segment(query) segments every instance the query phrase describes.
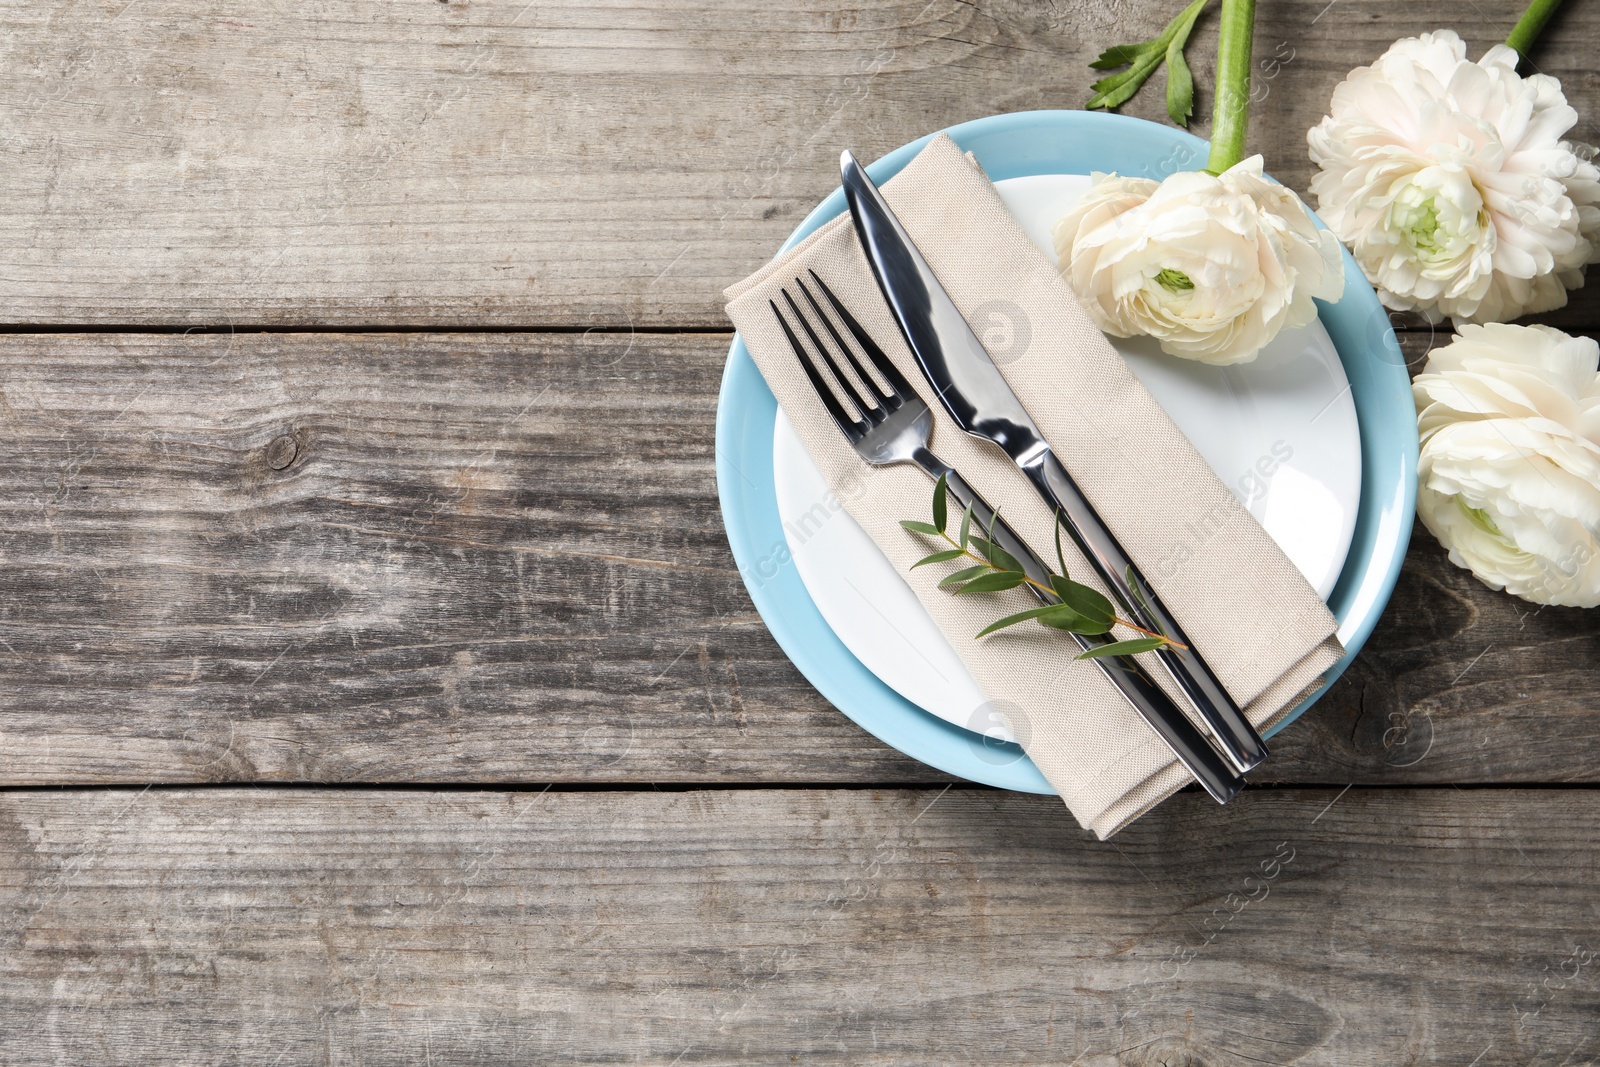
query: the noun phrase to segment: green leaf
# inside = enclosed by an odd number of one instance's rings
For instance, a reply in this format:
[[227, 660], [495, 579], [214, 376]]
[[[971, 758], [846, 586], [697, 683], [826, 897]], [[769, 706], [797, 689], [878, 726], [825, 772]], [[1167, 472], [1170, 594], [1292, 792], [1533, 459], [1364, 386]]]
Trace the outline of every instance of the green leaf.
[[996, 543], [990, 542], [991, 551], [988, 557], [991, 563], [1002, 570], [1022, 572], [1024, 569], [1018, 560], [1007, 552]]
[[913, 520], [901, 520], [900, 524], [903, 528], [916, 533], [934, 536], [938, 536], [940, 532], [938, 528], [929, 523]]
[[1033, 608], [1007, 616], [990, 624], [978, 633], [976, 637], [981, 638], [1002, 629], [1033, 619], [1040, 619], [1050, 613], [1063, 611], [1060, 605], [1048, 605]]
[[936, 528], [936, 532], [943, 533], [947, 525], [947, 482], [945, 474], [941, 474], [937, 480], [934, 490], [932, 509], [933, 524]]
[[964, 556], [963, 550], [958, 549], [950, 549], [936, 552], [925, 557], [913, 564], [911, 570], [927, 564], [946, 562]]
[[1167, 642], [1161, 637], [1141, 637], [1127, 640], [1113, 642], [1086, 650], [1078, 655], [1076, 659], [1096, 659], [1109, 656], [1132, 655], [1153, 650]]
[[969, 543], [971, 526], [973, 515], [973, 505], [969, 503], [963, 514], [962, 520], [959, 532], [959, 543], [965, 549]]
[[1089, 636], [1094, 636], [1106, 633], [1110, 628], [1109, 624], [1104, 624], [1084, 618], [1066, 605], [1056, 604], [1056, 612], [1039, 618], [1040, 623], [1049, 627], [1067, 632]]
[[1168, 48], [1166, 56], [1167, 70], [1166, 101], [1169, 116], [1178, 126], [1186, 128], [1194, 109], [1194, 85], [1192, 73], [1186, 62], [1183, 52], [1184, 39], [1175, 38]]
[[1194, 83], [1192, 73], [1185, 59], [1184, 50], [1194, 24], [1204, 7], [1203, 3], [1193, 5], [1180, 16], [1183, 21], [1169, 43], [1166, 50], [1167, 77], [1166, 96], [1169, 116], [1179, 126], [1186, 127], [1193, 112]]
[[1161, 37], [1134, 44], [1115, 45], [1107, 49], [1094, 61], [1089, 64], [1092, 69], [1107, 70], [1128, 65], [1135, 62], [1142, 56], [1152, 51], [1160, 51], [1162, 46]]
[[1194, 0], [1191, 4], [1170, 21], [1157, 37], [1141, 43], [1116, 45], [1102, 53], [1090, 66], [1097, 70], [1108, 70], [1125, 65], [1128, 69], [1095, 82], [1092, 87], [1094, 94], [1085, 106], [1090, 109], [1118, 107], [1134, 96], [1149, 77], [1165, 62], [1169, 65], [1168, 88], [1168, 113], [1181, 125], [1186, 125], [1193, 108], [1193, 77], [1182, 55], [1193, 25], [1210, 0]]
[[956, 592], [959, 594], [1002, 591], [1012, 589], [1022, 584], [1024, 577], [1022, 573], [1014, 571], [997, 571], [974, 578]]
[[1090, 623], [1103, 626], [1102, 632], [1111, 626], [1115, 618], [1115, 610], [1110, 601], [1095, 589], [1068, 579], [1052, 576], [1052, 588], [1061, 601]]
[[1157, 51], [1142, 56], [1136, 64], [1123, 73], [1095, 82], [1091, 87], [1094, 94], [1085, 105], [1086, 109], [1112, 109], [1130, 100], [1160, 65], [1165, 53]]
[[947, 576], [939, 582], [939, 587], [943, 588], [969, 581], [991, 570], [987, 564], [978, 564], [955, 572]]
[[1022, 571], [1023, 567], [1016, 559], [997, 544], [991, 539], [974, 535], [970, 539], [971, 546], [977, 549], [978, 553], [990, 562], [995, 568], [1005, 571]]

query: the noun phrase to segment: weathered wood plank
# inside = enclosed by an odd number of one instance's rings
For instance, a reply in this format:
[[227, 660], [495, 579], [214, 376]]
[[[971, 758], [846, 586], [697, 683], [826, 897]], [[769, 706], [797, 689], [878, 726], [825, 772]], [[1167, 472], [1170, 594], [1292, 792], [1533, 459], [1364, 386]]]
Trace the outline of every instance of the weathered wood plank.
[[339, 779], [435, 778], [459, 780], [763, 779], [856, 779], [930, 780], [927, 770], [874, 744], [812, 693], [767, 636], [731, 564], [716, 503], [710, 436], [724, 337], [239, 337], [10, 338], [2, 348], [8, 455], [0, 480], [0, 659], [6, 780]]
[[[823, 701], [785, 659], [754, 612], [726, 546], [715, 495], [711, 425], [726, 336], [474, 335], [13, 336], [0, 341], [0, 416], [7, 458], [0, 483], [0, 783], [27, 784], [164, 781], [752, 782], [939, 781], [942, 776], [877, 744]], [[1600, 763], [1600, 613], [1530, 607], [1482, 588], [1422, 535], [1371, 649], [1346, 681], [1278, 742], [1266, 778], [1301, 783], [1595, 781]]]
[[[721, 326], [720, 288], [755, 268], [833, 185], [837, 150], [849, 145], [869, 159], [933, 129], [996, 112], [1080, 106], [1087, 94], [1089, 58], [1111, 42], [1153, 34], [1171, 14], [1164, 5], [1072, 0], [904, 0], [842, 7], [830, 0], [750, 4], [732, 0], [595, 5], [581, 0], [495, 0], [401, 4], [364, 0], [287, 4], [228, 0], [200, 11], [177, 0], [51, 0], [3, 5], [0, 56], [9, 75], [0, 95], [6, 195], [0, 207], [0, 322], [55, 323]], [[1477, 53], [1507, 33], [1521, 0], [1396, 5], [1379, 0], [1284, 0], [1261, 8], [1257, 53], [1274, 64], [1253, 137], [1276, 174], [1303, 191], [1309, 172], [1303, 141], [1341, 76], [1398, 37], [1443, 25], [1459, 29]], [[1600, 10], [1572, 4], [1537, 56], [1587, 119], [1600, 112], [1600, 80], [1591, 63]], [[1208, 84], [1213, 38], [1209, 22], [1195, 35], [1194, 64]], [[1129, 113], [1162, 119], [1160, 92], [1146, 92]], [[1596, 317], [1592, 293], [1574, 321]], [[1580, 134], [1600, 141], [1590, 120]]]
[[0, 1051], [13, 1064], [510, 1064], [514, 1063], [803, 1064], [1376, 1065], [1411, 1063], [1543, 1067], [1592, 1063], [1596, 1035], [1600, 795], [1593, 791], [1318, 790], [1253, 794], [1224, 810], [1200, 796], [1181, 796], [1107, 844], [1088, 843], [1052, 801], [980, 790], [884, 792], [456, 793], [237, 790], [10, 794], [0, 798]]

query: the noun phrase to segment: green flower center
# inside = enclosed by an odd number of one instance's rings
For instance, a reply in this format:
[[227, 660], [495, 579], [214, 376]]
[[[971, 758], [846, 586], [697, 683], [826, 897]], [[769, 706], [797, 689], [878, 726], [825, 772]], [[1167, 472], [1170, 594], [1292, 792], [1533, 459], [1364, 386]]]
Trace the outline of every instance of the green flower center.
[[1455, 501], [1458, 508], [1467, 519], [1477, 528], [1490, 535], [1503, 540], [1504, 536], [1489, 516], [1485, 510], [1469, 506], [1458, 496]]
[[1435, 201], [1431, 198], [1421, 204], [1408, 221], [1407, 230], [1410, 242], [1413, 247], [1423, 252], [1435, 252], [1439, 250], [1437, 239], [1439, 227], [1438, 209]]
[[1157, 282], [1170, 292], [1177, 293], [1181, 291], [1189, 291], [1194, 289], [1195, 285], [1188, 275], [1181, 271], [1167, 268], [1160, 270], [1154, 278]]

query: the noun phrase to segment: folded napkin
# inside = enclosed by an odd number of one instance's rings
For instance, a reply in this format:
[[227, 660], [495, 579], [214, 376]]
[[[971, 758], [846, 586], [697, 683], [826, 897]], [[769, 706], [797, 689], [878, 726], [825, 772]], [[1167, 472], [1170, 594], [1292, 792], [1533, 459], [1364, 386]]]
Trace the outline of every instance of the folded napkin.
[[[939, 135], [882, 191], [965, 317], [981, 335], [995, 308], [1018, 324], [1001, 362], [1003, 373], [1070, 472], [1233, 695], [1258, 727], [1269, 726], [1297, 704], [1341, 654], [1332, 615], [1314, 589], [1222, 482], [1108, 343], [1046, 258], [1019, 228], [986, 176], [946, 135]], [[869, 467], [856, 455], [820, 403], [767, 303], [799, 274], [815, 269], [935, 410], [932, 450], [964, 475], [1044, 559], [1053, 559], [1053, 514], [1024, 477], [998, 450], [961, 432], [935, 401], [887, 309], [847, 216], [842, 215], [788, 253], [726, 291], [729, 315], [811, 456], [847, 509], [907, 580], [990, 700], [972, 720], [980, 731], [990, 710], [1000, 713], [1083, 827], [1106, 839], [1192, 779], [1150, 728], [1065, 634], [1027, 623], [977, 641], [973, 635], [998, 617], [1036, 605], [1024, 590], [958, 597], [936, 587], [950, 566], [909, 567], [933, 548], [898, 522], [927, 518], [932, 484], [915, 466]], [[1064, 540], [1071, 576], [1104, 590], [1088, 563]]]

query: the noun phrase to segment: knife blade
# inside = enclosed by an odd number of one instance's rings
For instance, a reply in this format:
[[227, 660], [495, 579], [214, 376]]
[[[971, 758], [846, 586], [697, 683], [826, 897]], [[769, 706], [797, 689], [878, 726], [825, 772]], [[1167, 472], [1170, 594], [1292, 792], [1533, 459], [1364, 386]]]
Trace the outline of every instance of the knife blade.
[[871, 270], [914, 357], [944, 408], [965, 432], [998, 446], [1025, 474], [1130, 619], [1143, 628], [1165, 634], [1173, 642], [1155, 653], [1213, 734], [1221, 752], [1241, 774], [1259, 765], [1268, 754], [1262, 739], [1058, 458], [871, 179], [848, 150], [841, 155], [841, 180], [853, 223]]

